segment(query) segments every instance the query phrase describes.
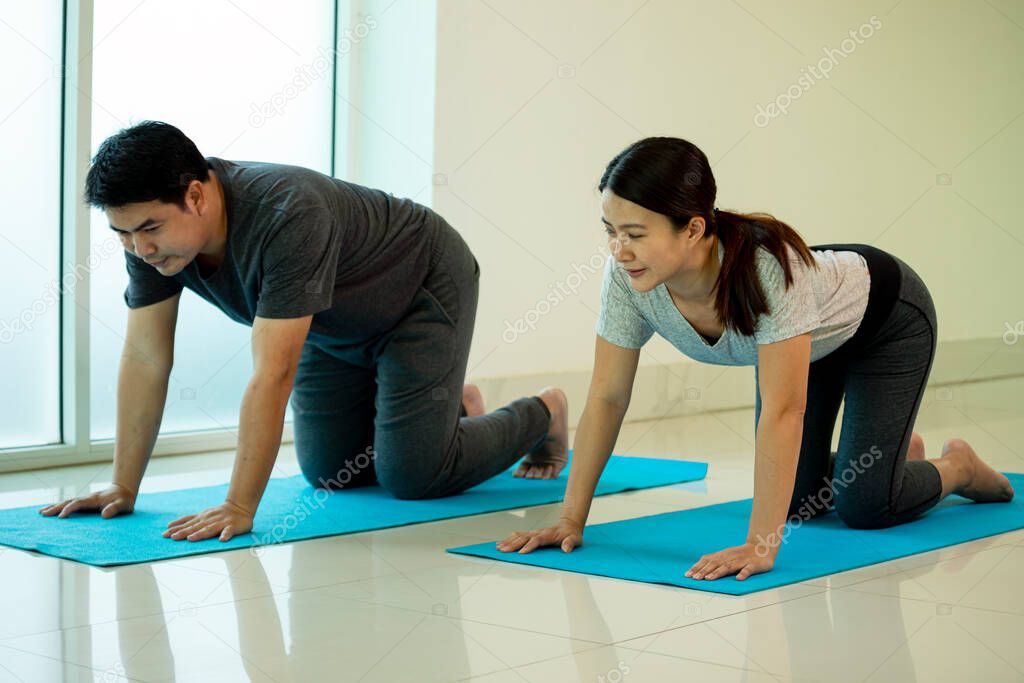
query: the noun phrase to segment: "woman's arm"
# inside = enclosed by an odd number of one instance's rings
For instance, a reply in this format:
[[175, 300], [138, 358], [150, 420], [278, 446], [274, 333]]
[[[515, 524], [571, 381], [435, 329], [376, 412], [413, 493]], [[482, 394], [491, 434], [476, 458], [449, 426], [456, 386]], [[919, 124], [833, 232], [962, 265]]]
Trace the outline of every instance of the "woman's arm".
[[755, 436], [755, 475], [754, 500], [745, 544], [701, 557], [686, 573], [688, 577], [711, 580], [736, 573], [739, 580], [772, 569], [781, 543], [793, 491], [802, 438], [810, 354], [810, 333], [771, 344], [758, 345], [759, 382], [762, 407]]
[[596, 485], [611, 454], [620, 431], [622, 422], [630, 401], [640, 353], [640, 349], [630, 349], [617, 346], [597, 336], [595, 351], [595, 364], [587, 400], [573, 443], [573, 454], [563, 507], [563, 517], [585, 526]]
[[792, 497], [803, 432], [803, 421], [806, 403], [810, 353], [810, 333], [778, 342], [759, 346], [759, 380], [762, 406], [755, 437], [755, 475], [754, 502], [748, 530], [747, 543], [754, 543], [774, 557], [778, 550]]
[[581, 537], [599, 478], [614, 448], [631, 395], [639, 358], [640, 350], [620, 347], [597, 336], [594, 368], [587, 400], [575, 437], [569, 475], [560, 523], [554, 527], [526, 532], [517, 532], [497, 544], [500, 550], [527, 552], [543, 545], [558, 544], [570, 551], [574, 542], [565, 543], [569, 537]]

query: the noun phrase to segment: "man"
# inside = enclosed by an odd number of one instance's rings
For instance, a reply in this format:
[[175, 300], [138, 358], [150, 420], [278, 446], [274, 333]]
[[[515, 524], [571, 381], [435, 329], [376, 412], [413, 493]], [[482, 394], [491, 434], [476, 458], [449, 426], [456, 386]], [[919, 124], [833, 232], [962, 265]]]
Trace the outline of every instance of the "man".
[[566, 464], [568, 452], [567, 402], [563, 391], [550, 387], [486, 415], [475, 387], [463, 387], [477, 304], [479, 267], [460, 235], [435, 213], [410, 201], [294, 166], [205, 158], [183, 132], [166, 123], [144, 122], [111, 136], [101, 145], [86, 179], [86, 202], [103, 210], [126, 250], [128, 324], [118, 383], [117, 427], [112, 485], [106, 490], [42, 508], [42, 515], [65, 517], [75, 511], [99, 511], [104, 519], [131, 511], [159, 429], [173, 357], [173, 343], [180, 293], [186, 286], [237, 321], [251, 326], [254, 369], [241, 405], [237, 454], [227, 498], [221, 505], [171, 521], [163, 536], [194, 541], [217, 537], [224, 541], [249, 531], [279, 449], [287, 398], [292, 397], [296, 454], [305, 477], [314, 486], [337, 489], [377, 482], [398, 498], [424, 498], [452, 495], [502, 472], [525, 454], [516, 476], [554, 478]]

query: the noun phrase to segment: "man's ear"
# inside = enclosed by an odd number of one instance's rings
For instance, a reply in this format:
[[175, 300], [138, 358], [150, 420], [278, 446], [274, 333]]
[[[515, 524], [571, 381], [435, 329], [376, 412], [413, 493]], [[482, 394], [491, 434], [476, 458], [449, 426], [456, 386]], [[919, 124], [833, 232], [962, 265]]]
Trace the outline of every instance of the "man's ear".
[[208, 204], [202, 183], [198, 180], [193, 179], [189, 184], [185, 192], [185, 212], [194, 212], [198, 215], [202, 215], [208, 207]]

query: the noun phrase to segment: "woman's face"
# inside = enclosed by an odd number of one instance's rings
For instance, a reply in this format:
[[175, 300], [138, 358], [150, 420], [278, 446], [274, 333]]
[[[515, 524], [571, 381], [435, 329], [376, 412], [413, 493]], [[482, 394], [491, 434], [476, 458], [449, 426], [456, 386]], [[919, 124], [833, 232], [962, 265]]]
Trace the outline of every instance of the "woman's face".
[[678, 230], [667, 217], [618, 196], [606, 188], [602, 193], [602, 218], [609, 241], [609, 248], [618, 263], [629, 274], [632, 287], [638, 292], [646, 292], [669, 280], [678, 279], [686, 280], [699, 273], [704, 264], [707, 250], [699, 247], [704, 234], [704, 219], [695, 216], [683, 230]]

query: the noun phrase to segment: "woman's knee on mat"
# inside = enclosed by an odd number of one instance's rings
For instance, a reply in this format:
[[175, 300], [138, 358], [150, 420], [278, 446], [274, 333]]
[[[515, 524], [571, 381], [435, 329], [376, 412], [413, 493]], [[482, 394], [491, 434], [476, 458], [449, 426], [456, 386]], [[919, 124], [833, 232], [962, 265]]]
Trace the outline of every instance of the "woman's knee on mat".
[[788, 520], [797, 517], [806, 521], [827, 513], [833, 509], [835, 493], [832, 484], [832, 474], [835, 452], [822, 453], [809, 451], [801, 453], [788, 515]]
[[827, 513], [833, 509], [833, 493], [831, 487], [825, 487], [821, 489], [799, 495], [795, 492], [790, 504], [787, 519], [791, 520], [797, 518], [806, 521]]
[[880, 506], [873, 506], [857, 501], [850, 501], [843, 499], [837, 502], [835, 509], [841, 521], [849, 528], [863, 530], [884, 528], [895, 525], [901, 522], [892, 513], [888, 505]]

